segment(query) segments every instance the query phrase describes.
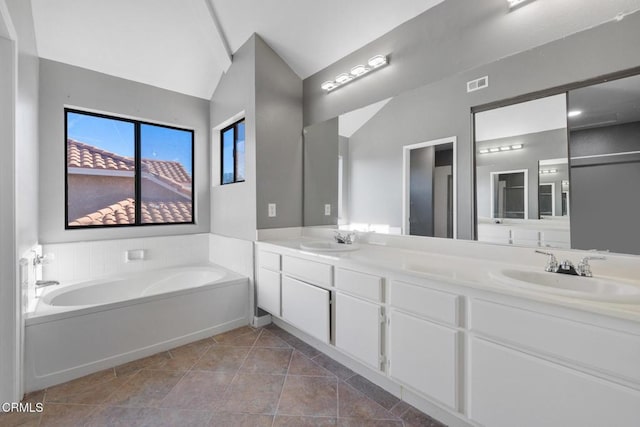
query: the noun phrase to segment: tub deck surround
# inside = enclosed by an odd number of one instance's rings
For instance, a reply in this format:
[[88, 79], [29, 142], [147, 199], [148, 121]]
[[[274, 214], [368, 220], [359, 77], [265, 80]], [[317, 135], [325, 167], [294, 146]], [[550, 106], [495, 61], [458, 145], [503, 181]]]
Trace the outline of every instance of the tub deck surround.
[[241, 326], [249, 323], [249, 279], [222, 267], [212, 264], [189, 265], [126, 275], [120, 274], [111, 278], [64, 284], [46, 289], [33, 312], [26, 318], [25, 341], [25, 389], [29, 391], [47, 387], [202, 338]]
[[309, 346], [299, 339], [274, 325], [257, 329], [246, 326], [95, 373], [72, 381], [28, 394], [22, 402], [43, 403], [45, 412], [0, 414], [0, 425], [59, 426], [83, 425], [94, 426], [124, 425], [129, 426], [147, 425], [232, 427], [239, 426], [294, 426], [317, 425], [335, 426], [444, 427], [444, 425], [372, 383], [345, 366]]
[[[640, 418], [640, 305], [590, 301], [526, 289], [495, 281], [491, 273], [508, 267], [542, 272], [546, 260], [526, 248], [507, 248], [468, 242], [442, 242], [444, 250], [437, 252], [439, 239], [432, 239], [432, 251], [424, 250], [422, 241], [412, 247], [396, 247], [360, 240], [360, 249], [348, 252], [316, 252], [300, 249], [300, 243], [327, 238], [324, 234], [256, 243], [256, 282], [258, 306], [272, 314], [275, 323], [406, 401], [452, 426], [509, 426], [636, 425]], [[626, 276], [637, 267], [637, 257], [611, 255], [610, 259]], [[577, 261], [583, 253], [571, 250], [566, 257]], [[463, 256], [455, 256], [451, 247], [461, 245]], [[385, 237], [372, 236], [376, 243], [388, 243]]]

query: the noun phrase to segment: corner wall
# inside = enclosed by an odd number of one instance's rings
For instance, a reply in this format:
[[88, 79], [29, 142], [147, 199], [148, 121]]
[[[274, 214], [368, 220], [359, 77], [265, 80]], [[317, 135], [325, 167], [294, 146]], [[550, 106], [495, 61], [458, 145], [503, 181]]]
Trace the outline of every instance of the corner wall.
[[[64, 242], [191, 234], [209, 231], [210, 219], [209, 187], [210, 183], [209, 104], [206, 100], [127, 80], [53, 61], [40, 59], [40, 99], [39, 120], [40, 126], [39, 235], [40, 243], [60, 243]], [[65, 230], [65, 167], [64, 106], [73, 107], [194, 129], [195, 225], [166, 225], [154, 227], [133, 227], [73, 230]]]

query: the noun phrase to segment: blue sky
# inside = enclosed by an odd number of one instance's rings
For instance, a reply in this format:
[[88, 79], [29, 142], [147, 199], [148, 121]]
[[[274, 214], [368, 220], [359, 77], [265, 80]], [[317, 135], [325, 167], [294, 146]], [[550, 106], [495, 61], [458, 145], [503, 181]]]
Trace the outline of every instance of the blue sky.
[[[67, 112], [67, 137], [123, 156], [134, 157], [134, 125], [129, 122], [75, 113]], [[141, 138], [142, 158], [147, 159], [177, 161], [181, 163], [189, 174], [192, 175], [191, 143], [191, 132], [151, 125], [141, 124]]]

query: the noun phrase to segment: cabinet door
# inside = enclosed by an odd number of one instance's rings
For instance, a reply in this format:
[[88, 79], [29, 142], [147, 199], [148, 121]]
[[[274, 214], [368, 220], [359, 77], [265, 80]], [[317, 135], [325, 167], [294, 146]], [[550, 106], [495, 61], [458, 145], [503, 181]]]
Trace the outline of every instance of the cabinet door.
[[283, 276], [282, 281], [282, 316], [285, 321], [323, 342], [328, 343], [330, 338], [330, 292], [324, 289], [291, 278], [287, 276]]
[[271, 314], [280, 318], [281, 312], [281, 304], [280, 273], [269, 270], [261, 267], [259, 268], [257, 284], [257, 296], [258, 306]]
[[381, 306], [340, 293], [337, 293], [335, 302], [336, 324], [336, 346], [378, 370], [380, 369], [381, 335]]
[[389, 374], [393, 378], [407, 385], [416, 391], [441, 402], [457, 410], [458, 400], [458, 377], [457, 373], [458, 365], [458, 331], [396, 311], [392, 310], [390, 314]]
[[470, 391], [469, 414], [471, 419], [486, 426], [497, 427], [517, 427], [616, 426], [640, 426], [640, 392], [635, 390], [594, 377], [554, 363], [477, 338], [471, 337]]

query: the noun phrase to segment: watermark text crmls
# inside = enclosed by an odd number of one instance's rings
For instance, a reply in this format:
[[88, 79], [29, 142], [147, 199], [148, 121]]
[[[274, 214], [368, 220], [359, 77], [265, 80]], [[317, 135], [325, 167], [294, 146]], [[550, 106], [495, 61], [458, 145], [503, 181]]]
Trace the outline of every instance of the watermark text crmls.
[[42, 413], [44, 408], [43, 403], [39, 402], [35, 403], [29, 402], [5, 402], [0, 405], [0, 409], [4, 412], [10, 412], [33, 413]]

